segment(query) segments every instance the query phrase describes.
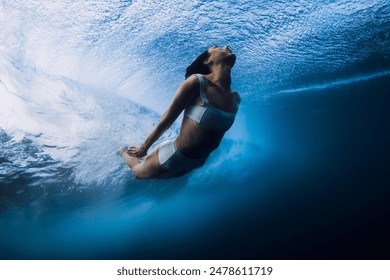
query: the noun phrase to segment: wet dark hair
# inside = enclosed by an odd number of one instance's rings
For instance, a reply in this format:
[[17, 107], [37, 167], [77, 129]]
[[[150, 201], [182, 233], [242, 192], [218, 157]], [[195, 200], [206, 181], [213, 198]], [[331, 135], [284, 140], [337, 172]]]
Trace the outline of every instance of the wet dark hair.
[[204, 63], [204, 61], [208, 59], [210, 55], [207, 49], [205, 52], [204, 52], [195, 59], [186, 69], [185, 77], [186, 79], [192, 75], [195, 74], [201, 74], [205, 75], [210, 74], [210, 69]]

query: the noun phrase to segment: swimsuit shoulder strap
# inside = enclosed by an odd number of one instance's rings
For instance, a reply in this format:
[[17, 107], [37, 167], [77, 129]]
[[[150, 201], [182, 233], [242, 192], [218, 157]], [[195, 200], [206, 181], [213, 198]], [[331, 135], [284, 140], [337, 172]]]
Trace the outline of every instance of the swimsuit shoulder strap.
[[206, 95], [205, 90], [205, 81], [203, 75], [199, 74], [195, 74], [197, 77], [199, 81], [200, 85], [200, 96], [204, 104], [208, 104], [209, 102]]

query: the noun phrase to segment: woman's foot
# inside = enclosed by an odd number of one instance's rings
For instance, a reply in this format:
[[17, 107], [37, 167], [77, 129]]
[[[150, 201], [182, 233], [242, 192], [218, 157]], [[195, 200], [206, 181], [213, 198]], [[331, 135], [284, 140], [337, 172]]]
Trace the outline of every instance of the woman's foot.
[[121, 147], [121, 148], [117, 150], [117, 154], [122, 157], [124, 156], [122, 154], [127, 152], [128, 147], [126, 146], [125, 146]]
[[128, 166], [132, 169], [136, 166], [141, 163], [141, 160], [136, 157], [130, 156], [127, 151], [128, 151], [128, 147], [124, 146], [117, 151], [117, 154], [122, 157], [122, 159], [126, 162]]

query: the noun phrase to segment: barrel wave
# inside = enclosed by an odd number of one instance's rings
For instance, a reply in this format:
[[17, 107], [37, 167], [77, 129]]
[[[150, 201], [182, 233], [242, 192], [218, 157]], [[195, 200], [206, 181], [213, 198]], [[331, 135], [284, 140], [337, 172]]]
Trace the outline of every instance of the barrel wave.
[[[0, 259], [388, 259], [390, 231], [387, 226], [390, 158], [390, 110], [390, 6], [388, 0], [360, 1], [281, 1], [187, 0], [151, 1], [101, 0], [14, 1], [2, 0], [0, 8]], [[204, 166], [183, 177], [173, 179], [137, 181], [115, 151], [122, 145], [139, 145], [158, 121], [184, 77], [185, 69], [201, 52], [213, 45], [230, 45], [238, 58], [232, 73], [234, 89], [241, 93], [242, 102], [234, 125]], [[177, 135], [182, 115], [156, 144]]]

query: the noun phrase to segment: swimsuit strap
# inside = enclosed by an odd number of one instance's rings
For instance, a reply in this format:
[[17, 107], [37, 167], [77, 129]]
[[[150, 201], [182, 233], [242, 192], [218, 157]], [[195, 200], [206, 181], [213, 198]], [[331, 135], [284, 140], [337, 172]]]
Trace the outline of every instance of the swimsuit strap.
[[205, 92], [205, 83], [203, 75], [199, 74], [195, 74], [197, 77], [199, 81], [200, 85], [200, 96], [204, 104], [208, 104], [209, 102]]

